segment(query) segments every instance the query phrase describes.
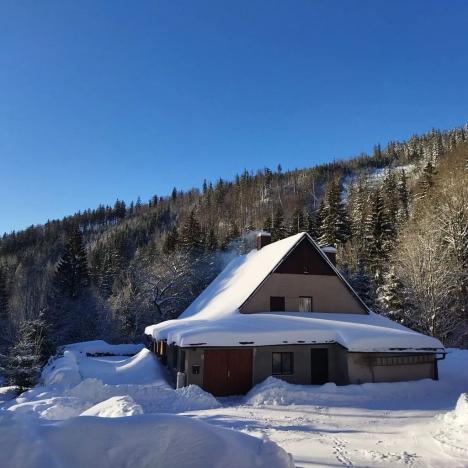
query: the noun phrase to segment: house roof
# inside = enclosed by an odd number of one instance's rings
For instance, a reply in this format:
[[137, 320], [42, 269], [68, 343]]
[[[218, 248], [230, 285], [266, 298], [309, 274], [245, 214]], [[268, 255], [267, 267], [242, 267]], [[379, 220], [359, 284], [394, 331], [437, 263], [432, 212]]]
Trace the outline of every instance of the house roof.
[[[238, 346], [243, 343], [253, 345], [268, 345], [303, 342], [310, 343], [338, 343], [350, 350], [359, 351], [389, 350], [393, 348], [412, 349], [444, 349], [439, 341], [412, 331], [370, 311], [335, 267], [307, 233], [300, 233], [233, 259], [228, 265], [177, 319], [146, 327], [145, 334], [185, 347], [198, 345], [213, 346]], [[241, 314], [239, 309], [303, 238], [307, 238], [368, 313], [364, 314], [298, 313], [293, 312]]]
[[245, 302], [258, 288], [268, 276], [287, 256], [302, 239], [307, 238], [316, 249], [324, 260], [344, 283], [358, 301], [363, 305], [364, 309], [369, 310], [366, 306], [327, 257], [306, 232], [302, 232], [268, 245], [259, 250], [253, 250], [247, 254], [235, 258], [225, 268], [180, 316], [180, 319], [195, 317], [201, 319], [221, 318], [231, 315], [241, 307]]
[[203, 319], [194, 320], [180, 319], [172, 320], [146, 328], [146, 333], [153, 336], [156, 340], [165, 340], [181, 347], [214, 346], [259, 346], [289, 344], [313, 344], [336, 343], [353, 352], [440, 352], [445, 349], [437, 339], [413, 331], [375, 313], [363, 314], [310, 313], [298, 312], [282, 312], [278, 313], [235, 314], [217, 320]]

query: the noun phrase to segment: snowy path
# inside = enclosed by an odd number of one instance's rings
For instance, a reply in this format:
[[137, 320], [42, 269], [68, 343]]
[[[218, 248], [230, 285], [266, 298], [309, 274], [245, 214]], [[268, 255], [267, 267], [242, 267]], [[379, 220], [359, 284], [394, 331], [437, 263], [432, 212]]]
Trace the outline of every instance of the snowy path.
[[[435, 437], [440, 428], [434, 420], [435, 413], [426, 411], [411, 411], [367, 410], [352, 408], [337, 408], [318, 406], [267, 406], [263, 407], [233, 406], [219, 409], [183, 413], [202, 419], [211, 424], [234, 429], [256, 436], [265, 435], [292, 454], [298, 467], [337, 466], [355, 466], [359, 467], [374, 466], [390, 467], [410, 465], [417, 467], [468, 467], [468, 458], [463, 458], [463, 453], [449, 453]], [[464, 456], [468, 456], [467, 449]]]

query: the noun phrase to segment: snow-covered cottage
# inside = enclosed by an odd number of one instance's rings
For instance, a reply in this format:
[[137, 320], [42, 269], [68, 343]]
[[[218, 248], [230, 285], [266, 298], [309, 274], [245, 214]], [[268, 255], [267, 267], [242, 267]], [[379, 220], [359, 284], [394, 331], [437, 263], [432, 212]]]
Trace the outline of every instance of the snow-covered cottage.
[[341, 384], [411, 380], [426, 378], [438, 379], [437, 362], [445, 353], [443, 345], [437, 340], [408, 329], [369, 310], [334, 265], [336, 249], [319, 247], [307, 233], [301, 233], [273, 243], [267, 233], [257, 236], [257, 249], [232, 261], [178, 318], [147, 327], [145, 333], [149, 336], [152, 349], [174, 374], [178, 386], [196, 384], [215, 395], [243, 394], [253, 386], [271, 375], [295, 384], [321, 384], [327, 382]]

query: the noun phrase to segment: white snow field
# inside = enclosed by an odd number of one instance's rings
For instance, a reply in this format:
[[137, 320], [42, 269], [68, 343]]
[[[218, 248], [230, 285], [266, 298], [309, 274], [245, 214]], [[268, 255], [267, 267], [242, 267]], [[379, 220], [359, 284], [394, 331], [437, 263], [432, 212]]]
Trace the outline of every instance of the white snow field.
[[[175, 390], [167, 383], [165, 371], [150, 352], [140, 346], [115, 348], [101, 341], [78, 344], [66, 347], [62, 356], [51, 361], [43, 371], [42, 384], [16, 398], [0, 403], [0, 468], [72, 468], [94, 466], [97, 459], [101, 467], [267, 467], [272, 468], [293, 466], [289, 453], [298, 467], [390, 467], [410, 465], [416, 467], [468, 467], [468, 350], [451, 349], [445, 360], [440, 362], [440, 379], [384, 384], [300, 386], [269, 378], [244, 397], [216, 399], [195, 385]], [[1, 400], [11, 398], [11, 390], [0, 390]], [[113, 353], [136, 354], [132, 356], [117, 356]]]

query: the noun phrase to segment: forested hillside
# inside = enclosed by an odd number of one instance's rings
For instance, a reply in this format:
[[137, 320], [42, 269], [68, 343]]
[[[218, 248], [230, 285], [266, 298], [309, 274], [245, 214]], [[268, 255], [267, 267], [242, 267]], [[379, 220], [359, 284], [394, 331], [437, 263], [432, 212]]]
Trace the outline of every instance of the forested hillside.
[[417, 330], [434, 335], [448, 345], [467, 347], [468, 333], [467, 308], [468, 293], [468, 126], [443, 132], [434, 130], [422, 136], [415, 136], [404, 142], [392, 142], [385, 148], [375, 146], [373, 154], [294, 171], [263, 169], [254, 174], [245, 172], [232, 180], [204, 181], [202, 188], [183, 192], [174, 188], [170, 196], [155, 196], [147, 202], [139, 200], [128, 205], [119, 200], [112, 206], [104, 206], [3, 236], [0, 242], [0, 346], [4, 375], [25, 387], [33, 382], [40, 364], [58, 345], [100, 337], [108, 340], [139, 341], [145, 324], [176, 317], [211, 280], [232, 257], [250, 249], [255, 230], [271, 231], [274, 241], [306, 229], [320, 244], [335, 244], [338, 249], [338, 265], [358, 292], [373, 309]]

